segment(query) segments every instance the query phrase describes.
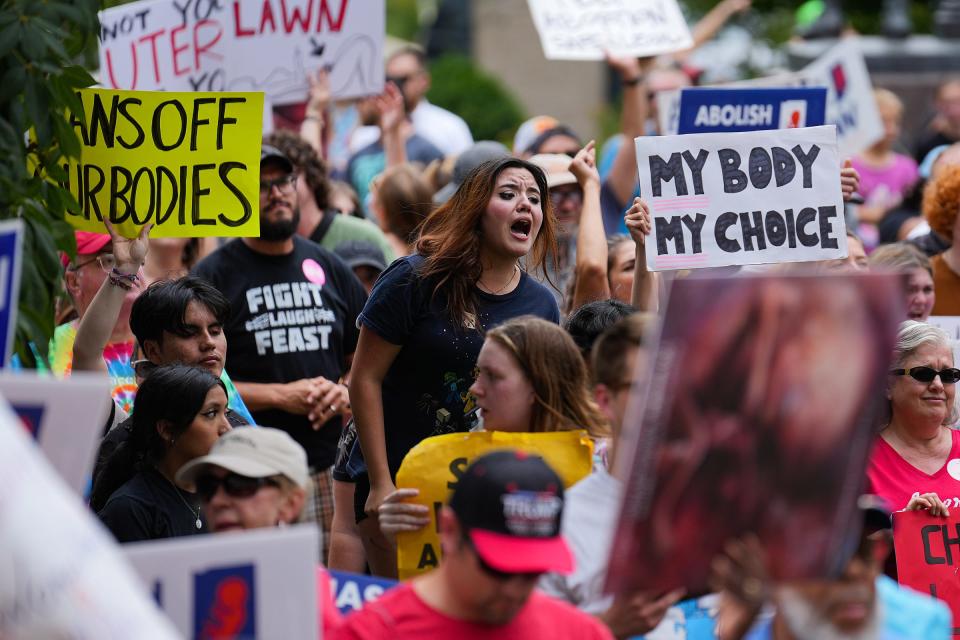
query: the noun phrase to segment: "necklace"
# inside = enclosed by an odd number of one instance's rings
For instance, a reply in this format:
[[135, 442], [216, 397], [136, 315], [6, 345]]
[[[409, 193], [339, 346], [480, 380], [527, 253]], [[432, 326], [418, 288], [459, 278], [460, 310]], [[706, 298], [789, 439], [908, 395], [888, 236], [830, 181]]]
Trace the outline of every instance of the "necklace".
[[171, 485], [175, 492], [190, 512], [191, 514], [196, 516], [195, 526], [199, 531], [202, 527], [202, 521], [200, 515], [200, 507], [194, 509], [185, 498], [177, 486], [158, 470], [156, 471]]
[[478, 282], [486, 291], [492, 295], [498, 295], [508, 287], [514, 280], [514, 276], [518, 274], [520, 270], [518, 265], [514, 265], [514, 270], [506, 283], [498, 289], [494, 291], [491, 291], [490, 288], [482, 283], [482, 277]]

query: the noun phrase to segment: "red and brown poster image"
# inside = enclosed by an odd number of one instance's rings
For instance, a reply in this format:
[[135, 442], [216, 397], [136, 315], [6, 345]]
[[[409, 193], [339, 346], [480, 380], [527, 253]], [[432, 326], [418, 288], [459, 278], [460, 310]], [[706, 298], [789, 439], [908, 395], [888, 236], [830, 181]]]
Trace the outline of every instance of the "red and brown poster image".
[[708, 591], [709, 565], [728, 540], [754, 532], [763, 544], [767, 568], [774, 580], [822, 577], [837, 571], [860, 532], [854, 504], [862, 487], [868, 447], [876, 429], [897, 323], [902, 317], [900, 283], [893, 275], [819, 276], [680, 279], [672, 287], [657, 348], [650, 358], [645, 391], [635, 391], [625, 424], [617, 471], [626, 484], [607, 579], [607, 590], [616, 593], [686, 587], [691, 594]]

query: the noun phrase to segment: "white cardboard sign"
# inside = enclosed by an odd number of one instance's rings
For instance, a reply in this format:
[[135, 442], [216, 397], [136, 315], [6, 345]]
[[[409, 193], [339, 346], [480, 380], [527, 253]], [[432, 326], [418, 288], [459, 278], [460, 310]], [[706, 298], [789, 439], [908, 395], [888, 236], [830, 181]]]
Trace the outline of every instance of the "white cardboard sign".
[[318, 638], [317, 579], [318, 532], [313, 524], [280, 529], [272, 528], [217, 535], [194, 536], [124, 545], [123, 550], [145, 585], [181, 633], [188, 638], [212, 637], [273, 638]]
[[[882, 137], [884, 130], [872, 91], [870, 77], [861, 51], [856, 39], [845, 39], [815, 61], [800, 71], [727, 84], [717, 86], [732, 87], [768, 87], [823, 86], [828, 88], [825, 123], [837, 126], [838, 147], [844, 158], [860, 153]], [[660, 131], [665, 135], [677, 134], [680, 96], [680, 90], [660, 91], [656, 96]]]
[[24, 371], [0, 374], [0, 395], [9, 402], [27, 430], [35, 439], [49, 462], [77, 495], [85, 495], [95, 457], [111, 407], [110, 380], [106, 375], [75, 373], [65, 380]]
[[149, 640], [171, 640], [180, 637], [152, 602], [127, 564], [112, 538], [79, 499], [63, 482], [33, 444], [6, 402], [0, 401], [0, 637], [10, 640], [41, 638], [70, 638], [78, 640], [126, 640], [130, 638]]
[[384, 80], [383, 46], [385, 35], [385, 0], [143, 0], [100, 11], [100, 81], [105, 88], [180, 91], [264, 91], [272, 104], [282, 105], [306, 101], [309, 75], [322, 67], [329, 67], [331, 92], [339, 99], [380, 93]]
[[679, 136], [641, 137], [635, 138], [641, 193], [651, 209], [652, 231], [645, 244], [648, 268], [655, 271], [740, 265], [837, 259], [847, 256], [838, 153], [834, 126], [752, 132], [693, 134]]
[[618, 56], [649, 56], [686, 49], [693, 46], [693, 40], [676, 0], [606, 0], [602, 2], [586, 2], [582, 0], [527, 0], [547, 59], [558, 60], [602, 60], [604, 49]]

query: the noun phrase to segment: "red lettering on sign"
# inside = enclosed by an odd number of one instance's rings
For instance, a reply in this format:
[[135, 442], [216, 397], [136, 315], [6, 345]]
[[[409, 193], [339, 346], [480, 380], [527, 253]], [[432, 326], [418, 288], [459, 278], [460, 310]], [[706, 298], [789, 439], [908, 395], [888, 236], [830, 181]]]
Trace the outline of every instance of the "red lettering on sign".
[[[223, 55], [208, 51], [219, 41], [223, 34], [223, 28], [220, 23], [209, 19], [205, 19], [197, 23], [194, 28], [193, 40], [194, 52], [195, 69], [200, 70], [200, 58], [203, 53], [218, 60], [223, 60]], [[200, 42], [200, 32], [203, 27], [211, 27], [215, 30], [215, 34], [211, 40], [203, 43]]]
[[[116, 78], [114, 74], [111, 48], [107, 48], [105, 52], [105, 59], [107, 70], [107, 75], [109, 79], [111, 87], [118, 89], [122, 88]], [[131, 86], [127, 88], [131, 90], [136, 90], [138, 72], [138, 57], [135, 43], [130, 43], [132, 63], [132, 77]]]
[[312, 0], [307, 5], [306, 15], [304, 15], [301, 7], [292, 7], [288, 15], [287, 0], [280, 0], [284, 32], [288, 34], [292, 33], [295, 24], [299, 23], [301, 33], [308, 33], [314, 6]]
[[186, 31], [186, 25], [181, 25], [171, 30], [170, 37], [173, 67], [173, 71], [176, 76], [180, 76], [190, 71], [190, 68], [180, 68], [179, 59], [180, 54], [186, 51], [190, 48], [188, 43], [178, 47], [177, 40], [177, 34]]
[[329, 31], [340, 32], [346, 12], [348, 0], [342, 0], [339, 14], [335, 22], [332, 21], [330, 11], [327, 0], [320, 0], [320, 11], [317, 29], [318, 33], [322, 31], [323, 19], [325, 15]]
[[239, 0], [235, 0], [233, 6], [235, 35], [238, 37], [248, 37], [256, 34], [255, 30], [251, 28], [245, 28], [241, 27], [240, 10], [240, 4]]
[[159, 57], [157, 49], [157, 38], [161, 36], [165, 31], [165, 29], [161, 29], [157, 31], [143, 36], [138, 40], [138, 44], [149, 40], [151, 51], [151, 56], [155, 77], [155, 82], [160, 83]]
[[276, 31], [275, 19], [273, 13], [272, 5], [270, 4], [270, 0], [264, 0], [260, 26], [260, 33], [264, 34], [266, 24], [269, 19], [272, 33]]

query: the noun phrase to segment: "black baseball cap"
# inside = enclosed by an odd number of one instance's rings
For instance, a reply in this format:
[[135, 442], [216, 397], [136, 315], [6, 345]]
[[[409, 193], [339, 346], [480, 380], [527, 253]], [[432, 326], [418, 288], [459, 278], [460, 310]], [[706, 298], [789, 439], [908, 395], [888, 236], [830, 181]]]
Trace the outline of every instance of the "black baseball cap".
[[360, 266], [367, 266], [372, 267], [382, 272], [387, 266], [383, 251], [376, 245], [370, 241], [362, 240], [350, 240], [341, 243], [336, 246], [334, 251], [351, 269]]
[[563, 507], [563, 484], [559, 477], [541, 457], [517, 450], [501, 450], [486, 454], [474, 460], [459, 479], [450, 501], [450, 505], [481, 559], [489, 566], [505, 573], [571, 573], [574, 566], [572, 553], [560, 533]]
[[271, 161], [281, 165], [284, 171], [291, 174], [294, 170], [293, 164], [287, 156], [279, 149], [271, 145], [263, 144], [261, 150], [261, 166], [267, 162]]

